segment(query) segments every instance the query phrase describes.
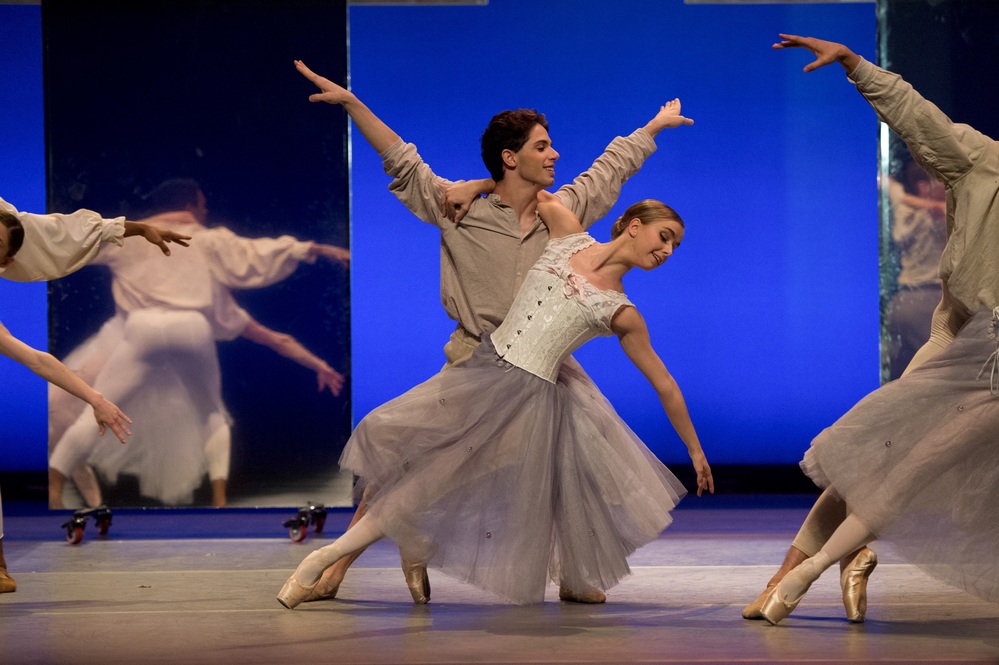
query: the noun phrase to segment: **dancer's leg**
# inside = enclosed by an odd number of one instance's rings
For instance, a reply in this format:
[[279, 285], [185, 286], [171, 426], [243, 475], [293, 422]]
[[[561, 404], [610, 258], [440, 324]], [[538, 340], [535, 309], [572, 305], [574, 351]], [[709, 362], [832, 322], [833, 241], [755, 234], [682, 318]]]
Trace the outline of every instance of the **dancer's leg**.
[[88, 507], [97, 507], [103, 503], [101, 489], [95, 473], [92, 467], [87, 464], [83, 464], [75, 469], [72, 474], [72, 480], [81, 496]]
[[320, 580], [323, 572], [340, 559], [354, 552], [360, 551], [381, 539], [385, 536], [367, 514], [334, 542], [311, 553], [305, 558], [282, 588], [277, 599], [290, 610], [310, 595]]
[[[324, 571], [312, 594], [305, 598], [305, 602], [336, 598], [335, 597], [350, 565], [365, 551], [366, 546], [342, 557]], [[347, 528], [348, 533], [367, 512], [367, 505], [363, 497]]]
[[3, 539], [4, 533], [2, 511], [2, 499], [0, 499], [0, 593], [6, 593], [16, 591], [16, 583], [12, 577], [10, 577], [7, 571], [7, 564], [3, 550]]
[[794, 609], [813, 582], [835, 562], [871, 542], [875, 537], [868, 527], [854, 514], [850, 514], [836, 530], [819, 552], [789, 572], [778, 584], [774, 591], [764, 604], [762, 611], [764, 616], [770, 623], [775, 624], [782, 620]]
[[205, 454], [212, 491], [212, 507], [225, 507], [227, 503], [227, 482], [230, 468], [231, 452], [231, 429], [221, 413], [214, 413], [209, 418], [209, 423], [208, 427], [211, 432], [205, 444]]
[[780, 567], [768, 582], [763, 592], [751, 603], [743, 609], [742, 616], [747, 619], [763, 619], [761, 609], [772, 589], [790, 571], [818, 552], [846, 517], [846, 505], [835, 492], [827, 489], [819, 496], [792, 542]]

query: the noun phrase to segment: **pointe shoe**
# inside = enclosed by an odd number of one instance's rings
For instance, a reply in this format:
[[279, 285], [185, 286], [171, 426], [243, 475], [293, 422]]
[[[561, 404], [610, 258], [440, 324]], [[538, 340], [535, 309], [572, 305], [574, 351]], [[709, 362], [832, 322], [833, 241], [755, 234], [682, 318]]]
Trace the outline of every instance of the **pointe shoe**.
[[840, 579], [844, 606], [848, 620], [854, 623], [864, 623], [867, 605], [867, 596], [866, 592], [868, 580], [877, 564], [877, 554], [872, 550], [864, 546], [846, 568], [842, 570]]
[[592, 587], [588, 587], [581, 592], [575, 592], [564, 586], [560, 586], [559, 591], [559, 598], [561, 601], [585, 604], [603, 604], [606, 600], [606, 595], [599, 589]]
[[16, 582], [8, 573], [6, 569], [0, 568], [0, 593], [8, 593], [16, 591], [17, 586]]
[[326, 570], [313, 589], [313, 591], [301, 602], [309, 602], [332, 599], [336, 598], [340, 583], [334, 583], [330, 580], [334, 576], [330, 574], [336, 572], [331, 569]]
[[285, 607], [289, 609], [293, 609], [311, 595], [321, 580], [317, 580], [317, 582], [307, 586], [300, 583], [294, 573], [284, 584], [277, 596], [277, 600]]
[[763, 605], [769, 596], [773, 593], [776, 583], [768, 585], [762, 593], [750, 604], [743, 608], [742, 613], [742, 618], [749, 620], [758, 620], [765, 619], [761, 611]]
[[403, 560], [402, 567], [407, 585], [413, 598], [414, 604], [425, 604], [429, 602], [431, 593], [429, 579], [426, 568], [422, 563]]
[[791, 601], [787, 601], [783, 600], [780, 588], [780, 582], [773, 588], [763, 603], [760, 612], [763, 618], [767, 620], [771, 625], [776, 625], [787, 617], [797, 607], [804, 595], [803, 592], [798, 598]]

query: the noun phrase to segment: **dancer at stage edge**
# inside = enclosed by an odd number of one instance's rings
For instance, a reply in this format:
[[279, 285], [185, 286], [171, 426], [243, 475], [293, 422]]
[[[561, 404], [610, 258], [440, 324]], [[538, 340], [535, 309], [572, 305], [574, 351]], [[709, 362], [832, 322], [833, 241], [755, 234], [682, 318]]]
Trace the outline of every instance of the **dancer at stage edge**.
[[836, 61], [880, 116], [906, 143], [916, 161], [946, 186], [949, 237], [939, 266], [944, 295], [933, 316], [931, 338], [915, 356], [903, 376], [870, 394], [813, 441], [801, 466], [824, 489], [794, 541], [781, 568], [758, 599], [744, 609], [743, 616], [778, 623], [794, 609], [811, 583], [829, 566], [840, 560], [844, 603], [851, 622], [865, 620], [867, 580], [877, 561], [872, 551], [863, 546], [876, 537], [892, 541], [899, 553], [934, 577], [999, 603], [999, 524], [994, 517], [999, 508], [999, 466], [994, 434], [999, 430], [999, 373], [996, 354], [999, 296], [999, 204], [999, 143], [968, 126], [954, 123], [899, 76], [871, 64], [841, 44], [784, 34], [774, 48], [806, 48], [817, 58], [804, 69], [809, 72]]
[[[122, 218], [107, 221], [95, 213], [83, 210], [69, 215], [36, 215], [21, 213], [0, 198], [0, 267], [2, 276], [19, 281], [52, 279], [63, 276], [82, 266], [99, 252], [102, 244], [109, 242], [120, 242], [124, 236], [141, 235], [168, 254], [167, 241], [186, 246], [189, 236], [168, 232], [145, 223], [125, 222]], [[123, 444], [130, 433], [127, 424], [131, 422], [121, 410], [48, 353], [36, 350], [17, 339], [0, 323], [0, 353], [24, 365], [36, 374], [90, 405], [102, 436], [108, 427]], [[0, 593], [14, 592], [17, 587], [16, 581], [9, 575], [3, 549], [3, 516], [0, 502]]]
[[169, 243], [175, 243], [186, 247], [189, 237], [155, 225], [156, 218], [152, 217], [137, 221], [129, 221], [122, 217], [105, 219], [95, 212], [83, 209], [67, 214], [38, 214], [21, 212], [0, 197], [0, 210], [10, 214], [4, 223], [12, 240], [22, 244], [16, 259], [11, 253], [0, 261], [0, 276], [11, 281], [45, 281], [63, 277], [86, 265], [96, 257], [103, 246], [109, 244], [122, 245], [124, 237], [141, 236], [149, 242], [158, 246], [165, 255], [170, 256]]
[[[436, 175], [421, 158], [413, 144], [405, 142], [352, 93], [296, 62], [299, 71], [320, 89], [309, 101], [342, 105], [365, 138], [382, 158], [385, 171], [393, 179], [388, 188], [421, 220], [439, 227], [441, 235], [441, 299], [449, 316], [459, 323], [444, 349], [448, 366], [456, 366], [468, 359], [484, 335], [495, 329], [503, 320], [528, 269], [542, 253], [548, 236], [536, 213], [537, 193], [554, 183], [555, 164], [560, 155], [553, 148], [544, 116], [531, 109], [506, 110], [493, 117], [481, 138], [482, 157], [492, 178], [441, 189], [452, 184]], [[624, 184], [656, 149], [655, 139], [663, 128], [692, 124], [692, 120], [679, 116], [679, 103], [663, 106], [648, 123], [627, 136], [615, 138], [587, 170], [555, 192], [586, 228], [605, 216], [616, 201]], [[426, 603], [431, 593], [423, 562], [402, 559], [403, 571], [415, 603]], [[334, 597], [350, 563], [360, 554], [360, 550], [329, 568], [309, 601]], [[566, 360], [562, 378], [575, 390], [600, 394], [580, 366], [571, 357]], [[604, 594], [595, 589], [562, 588], [559, 597], [572, 602], [604, 602]], [[351, 522], [352, 526], [365, 512], [363, 499]], [[492, 191], [486, 199], [477, 194]]]
[[644, 320], [623, 292], [622, 276], [636, 266], [648, 271], [663, 265], [684, 239], [684, 222], [670, 207], [651, 199], [632, 205], [614, 225], [609, 243], [596, 242], [556, 195], [541, 191], [537, 208], [551, 236], [541, 257], [529, 271], [503, 323], [484, 339], [465, 363], [448, 369], [368, 414], [356, 428], [340, 459], [341, 467], [353, 471], [366, 491], [367, 513], [338, 540], [308, 555], [278, 593], [278, 601], [292, 609], [311, 594], [323, 571], [339, 559], [388, 536], [408, 555], [514, 603], [542, 603], [549, 578], [568, 588], [609, 589], [630, 572], [626, 557], [657, 536], [672, 521], [669, 514], [686, 490], [632, 432], [602, 395], [572, 390], [558, 379], [563, 360], [583, 343], [598, 336], [617, 335], [623, 349], [654, 387], [671, 423], [686, 446], [697, 475], [697, 494], [713, 490], [713, 478], [679, 388], [652, 347]]

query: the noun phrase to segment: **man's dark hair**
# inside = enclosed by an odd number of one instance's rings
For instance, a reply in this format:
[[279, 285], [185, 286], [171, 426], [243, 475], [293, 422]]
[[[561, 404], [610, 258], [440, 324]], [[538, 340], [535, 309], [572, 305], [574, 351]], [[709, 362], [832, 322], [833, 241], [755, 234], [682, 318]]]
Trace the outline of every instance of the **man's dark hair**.
[[0, 210], [0, 223], [7, 227], [9, 231], [9, 243], [7, 252], [0, 260], [12, 257], [17, 253], [23, 244], [24, 238], [24, 229], [18, 217], [12, 213], [5, 210]]
[[504, 167], [501, 153], [507, 149], [517, 152], [525, 144], [533, 127], [540, 124], [547, 131], [548, 125], [544, 115], [532, 109], [505, 110], [494, 116], [482, 135], [481, 143], [482, 159], [493, 180], [500, 182], [504, 176]]
[[196, 180], [185, 178], [176, 178], [162, 182], [142, 198], [146, 208], [146, 214], [154, 214], [187, 209], [198, 204], [198, 196], [202, 193], [199, 185]]

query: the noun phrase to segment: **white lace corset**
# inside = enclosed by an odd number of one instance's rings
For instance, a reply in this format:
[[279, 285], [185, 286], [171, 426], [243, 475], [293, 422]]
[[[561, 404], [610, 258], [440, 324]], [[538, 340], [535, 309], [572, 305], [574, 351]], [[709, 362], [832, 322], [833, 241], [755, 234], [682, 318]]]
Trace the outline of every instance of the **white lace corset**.
[[589, 234], [580, 233], [549, 241], [542, 255], [529, 272], [503, 323], [491, 336], [497, 354], [508, 362], [554, 384], [562, 363], [573, 351], [592, 338], [612, 334], [610, 322], [620, 307], [632, 305], [625, 295], [616, 291], [599, 290], [581, 276], [573, 272], [568, 263], [572, 254], [596, 242]]

